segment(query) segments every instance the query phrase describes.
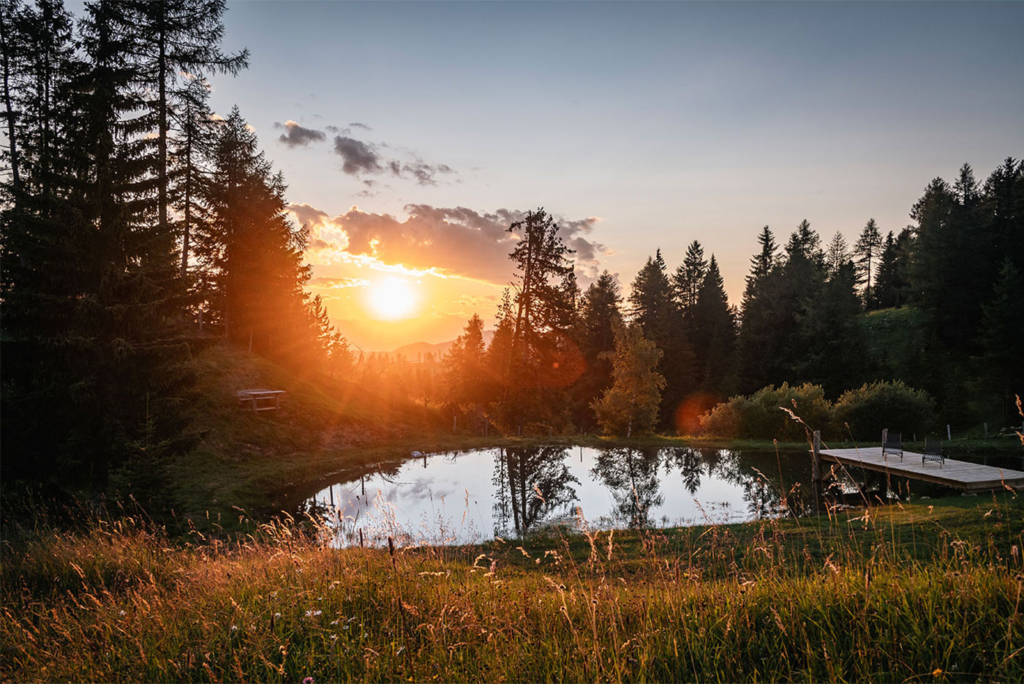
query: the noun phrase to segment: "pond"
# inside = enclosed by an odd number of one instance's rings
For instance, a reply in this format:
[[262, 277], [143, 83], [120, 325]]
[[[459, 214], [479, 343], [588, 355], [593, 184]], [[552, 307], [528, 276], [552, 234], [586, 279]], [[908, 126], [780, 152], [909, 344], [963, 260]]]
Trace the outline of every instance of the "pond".
[[529, 448], [500, 448], [422, 455], [388, 471], [378, 471], [321, 489], [300, 507], [327, 520], [339, 546], [361, 543], [384, 544], [389, 536], [403, 544], [460, 544], [480, 542], [496, 537], [513, 538], [559, 524], [597, 528], [655, 527], [738, 522], [802, 511], [810, 494], [809, 455], [691, 448], [643, 449], [598, 449], [583, 447], [533, 447]]

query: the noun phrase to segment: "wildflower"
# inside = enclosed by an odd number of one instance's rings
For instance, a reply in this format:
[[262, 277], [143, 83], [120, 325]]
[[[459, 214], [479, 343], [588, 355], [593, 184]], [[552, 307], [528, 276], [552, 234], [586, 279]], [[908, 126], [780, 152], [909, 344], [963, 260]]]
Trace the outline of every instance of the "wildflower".
[[339, 622], [340, 621], [336, 619], [336, 620], [331, 621], [330, 625], [333, 626], [338, 624]]
[[330, 634], [330, 639], [333, 641], [337, 641], [338, 637], [336, 634], [332, 634], [331, 636]]
[[279, 618], [283, 615], [279, 612], [275, 612], [274, 614], [274, 618]]
[[119, 616], [122, 617], [123, 617], [127, 614], [126, 613], [124, 610], [120, 610], [119, 612]]
[[231, 629], [230, 627], [231, 632], [235, 632], [239, 630], [238, 629], [237, 625], [231, 625]]
[[305, 615], [308, 617], [317, 617], [322, 614], [322, 610], [313, 610], [311, 609], [306, 611]]
[[302, 684], [314, 684], [314, 680], [313, 677], [307, 677], [302, 680]]

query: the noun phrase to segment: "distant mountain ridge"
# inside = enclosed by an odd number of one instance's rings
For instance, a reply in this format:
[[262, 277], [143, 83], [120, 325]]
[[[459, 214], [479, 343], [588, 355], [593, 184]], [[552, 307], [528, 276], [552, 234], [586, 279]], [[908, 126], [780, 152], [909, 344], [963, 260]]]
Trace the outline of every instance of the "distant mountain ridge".
[[[425, 342], [417, 342], [401, 346], [387, 353], [394, 355], [401, 355], [411, 362], [421, 361], [428, 354], [432, 354], [438, 359], [442, 358], [450, 349], [456, 340], [452, 339], [447, 341], [432, 344]], [[483, 331], [483, 339], [485, 344], [489, 344], [494, 335], [494, 330]]]

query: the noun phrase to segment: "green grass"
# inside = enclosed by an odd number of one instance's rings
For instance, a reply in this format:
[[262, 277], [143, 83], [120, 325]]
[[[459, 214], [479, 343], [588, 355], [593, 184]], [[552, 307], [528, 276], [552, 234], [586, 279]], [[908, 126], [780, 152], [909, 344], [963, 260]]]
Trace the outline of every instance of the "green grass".
[[0, 623], [0, 679], [8, 681], [67, 680], [78, 681], [316, 681], [806, 681], [1020, 681], [1024, 676], [1024, 607], [1021, 603], [1024, 505], [1006, 492], [990, 497], [961, 497], [920, 505], [831, 513], [820, 518], [642, 532], [552, 533], [521, 543], [509, 540], [472, 547], [332, 550], [317, 543], [311, 526], [262, 525], [230, 541], [193, 537], [192, 543], [175, 544], [136, 518], [90, 523], [75, 533], [40, 525], [11, 532], [0, 571], [3, 611]]

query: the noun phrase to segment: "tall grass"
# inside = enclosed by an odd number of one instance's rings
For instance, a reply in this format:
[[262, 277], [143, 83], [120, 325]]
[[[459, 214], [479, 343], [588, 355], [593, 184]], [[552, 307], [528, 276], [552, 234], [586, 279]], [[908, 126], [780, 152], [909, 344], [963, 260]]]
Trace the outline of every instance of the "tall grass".
[[287, 520], [259, 526], [231, 541], [206, 539], [196, 531], [189, 541], [173, 541], [137, 516], [88, 521], [74, 533], [43, 524], [30, 529], [4, 529], [0, 631], [0, 677], [5, 681], [297, 681], [462, 680], [511, 681], [964, 680], [1020, 681], [1024, 676], [1024, 571], [1021, 554], [1024, 507], [1014, 496], [959, 498], [938, 505], [828, 513], [820, 518], [641, 532], [592, 532], [581, 519], [578, 532], [459, 548], [329, 548], [323, 526]]

